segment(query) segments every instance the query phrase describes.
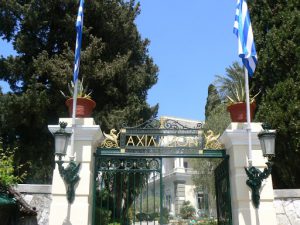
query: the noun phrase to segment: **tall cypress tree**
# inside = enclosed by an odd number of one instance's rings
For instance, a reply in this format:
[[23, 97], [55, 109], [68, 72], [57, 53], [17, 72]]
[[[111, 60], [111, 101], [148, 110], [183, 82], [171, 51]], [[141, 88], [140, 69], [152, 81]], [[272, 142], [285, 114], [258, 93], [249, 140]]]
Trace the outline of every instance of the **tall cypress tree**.
[[[0, 37], [12, 43], [18, 55], [0, 58], [0, 78], [9, 83], [13, 93], [5, 94], [0, 96], [1, 124], [1, 135], [6, 143], [14, 143], [17, 139], [21, 150], [17, 156], [18, 162], [31, 161], [31, 167], [28, 182], [49, 182], [51, 178], [51, 169], [54, 165], [53, 148], [53, 139], [47, 129], [47, 124], [56, 124], [59, 117], [67, 116], [66, 109], [64, 105], [65, 100], [58, 91], [67, 91], [67, 85], [72, 79], [76, 33], [75, 24], [78, 7], [78, 0], [57, 0], [53, 1], [41, 0], [13, 0], [0, 2]], [[129, 1], [121, 0], [96, 0], [94, 1], [86, 1], [84, 11], [84, 21], [81, 60], [79, 79], [83, 79], [92, 91], [92, 98], [96, 101], [97, 105], [93, 116], [102, 129], [119, 128], [122, 123], [133, 125], [141, 122], [156, 114], [158, 106], [151, 107], [146, 103], [147, 92], [157, 81], [157, 75], [158, 69], [149, 55], [147, 48], [149, 40], [141, 38], [134, 21], [140, 10], [139, 5], [133, 0]]]
[[215, 86], [216, 85], [210, 84], [208, 88], [208, 94], [205, 109], [205, 122], [204, 129], [207, 130], [211, 130], [213, 131], [215, 135], [222, 134], [227, 127], [230, 123], [230, 117], [228, 111], [227, 113], [226, 103], [222, 102], [222, 99], [218, 91]]
[[207, 119], [211, 111], [215, 109], [220, 103], [221, 105], [221, 100], [219, 96], [218, 92], [216, 88], [213, 84], [210, 84], [208, 88], [208, 94], [205, 107], [205, 118]]

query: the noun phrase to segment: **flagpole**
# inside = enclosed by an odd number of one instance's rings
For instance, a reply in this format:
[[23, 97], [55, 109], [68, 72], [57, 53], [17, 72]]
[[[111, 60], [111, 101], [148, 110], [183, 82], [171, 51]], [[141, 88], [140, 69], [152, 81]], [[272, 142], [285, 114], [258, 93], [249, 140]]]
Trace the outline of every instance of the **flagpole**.
[[248, 72], [246, 68], [247, 67], [244, 67], [245, 83], [246, 100], [247, 124], [246, 131], [247, 129], [248, 139], [248, 163], [251, 168], [252, 164], [252, 148], [251, 133], [251, 129], [250, 112], [250, 104], [249, 89], [249, 85]]
[[70, 155], [69, 157], [71, 161], [74, 161], [75, 156], [74, 153], [74, 144], [75, 138], [74, 140], [75, 135], [76, 119], [76, 109], [77, 103], [78, 87], [78, 79], [76, 79], [74, 86], [73, 98], [73, 102], [72, 117], [72, 127], [71, 144], [71, 150]]
[[73, 102], [72, 119], [72, 127], [71, 146], [71, 150], [69, 158], [70, 158], [70, 161], [74, 161], [75, 157], [74, 144], [75, 138], [76, 118], [77, 97], [78, 93], [78, 80], [80, 61], [80, 55], [82, 38], [83, 18], [83, 14], [84, 0], [80, 0], [80, 1], [76, 23], [76, 28], [77, 32], [76, 39], [75, 56], [74, 67], [74, 75], [73, 79], [74, 83]]
[[255, 47], [253, 32], [250, 17], [246, 0], [237, 0], [236, 12], [233, 31], [236, 36], [237, 36], [238, 40], [238, 53], [240, 58], [241, 58], [244, 65], [245, 87], [246, 97], [246, 101], [247, 123], [246, 128], [248, 136], [248, 163], [251, 168], [252, 164], [252, 153], [251, 132], [250, 109], [249, 85], [249, 76], [253, 76], [257, 63], [257, 55]]

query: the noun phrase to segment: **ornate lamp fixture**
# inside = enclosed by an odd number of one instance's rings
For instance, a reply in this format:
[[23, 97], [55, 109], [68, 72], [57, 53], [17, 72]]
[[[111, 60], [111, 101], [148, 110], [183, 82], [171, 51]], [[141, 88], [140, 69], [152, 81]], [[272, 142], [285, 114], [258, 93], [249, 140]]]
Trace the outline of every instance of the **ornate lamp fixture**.
[[60, 159], [55, 162], [57, 163], [60, 175], [64, 181], [66, 185], [67, 191], [67, 199], [70, 204], [72, 204], [74, 200], [75, 196], [75, 188], [74, 188], [76, 184], [79, 180], [80, 179], [78, 174], [80, 166], [80, 164], [81, 163], [77, 164], [72, 160], [70, 161], [68, 166], [65, 169], [62, 164], [66, 162], [62, 160], [62, 156], [65, 156], [69, 140], [72, 134], [72, 133], [66, 131], [65, 129], [68, 123], [64, 122], [60, 122], [60, 129], [57, 131], [53, 133], [55, 140], [55, 153], [59, 158]]
[[248, 175], [248, 179], [245, 183], [251, 188], [252, 192], [252, 201], [256, 209], [257, 207], [258, 209], [260, 202], [260, 195], [259, 191], [261, 187], [262, 183], [263, 180], [267, 178], [271, 174], [273, 162], [271, 162], [271, 160], [275, 155], [275, 145], [276, 131], [274, 130], [270, 130], [270, 126], [267, 124], [263, 124], [262, 126], [264, 130], [259, 133], [258, 136], [262, 149], [263, 155], [264, 157], [268, 157], [268, 162], [266, 163], [267, 167], [262, 172], [258, 169], [256, 167], [252, 166], [248, 168], [245, 168], [246, 174]]
[[270, 125], [266, 124], [262, 124], [262, 126], [264, 130], [259, 133], [258, 136], [262, 148], [263, 154], [264, 157], [268, 157], [269, 162], [275, 155], [275, 147], [276, 131], [274, 130], [270, 130]]
[[61, 157], [66, 155], [66, 152], [69, 140], [72, 134], [72, 133], [67, 132], [65, 129], [67, 125], [67, 123], [65, 122], [60, 122], [59, 125], [60, 125], [60, 129], [57, 131], [53, 133], [55, 140], [55, 156], [56, 154], [59, 158], [59, 161], [61, 161]]

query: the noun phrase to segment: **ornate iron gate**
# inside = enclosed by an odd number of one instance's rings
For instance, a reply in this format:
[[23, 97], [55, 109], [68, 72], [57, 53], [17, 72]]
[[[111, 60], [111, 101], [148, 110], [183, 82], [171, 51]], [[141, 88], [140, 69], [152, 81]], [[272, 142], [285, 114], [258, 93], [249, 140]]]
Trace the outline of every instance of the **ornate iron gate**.
[[158, 225], [158, 218], [162, 218], [161, 212], [162, 204], [162, 195], [161, 189], [162, 185], [161, 172], [162, 159], [158, 157], [115, 156], [101, 156], [101, 152], [98, 152], [96, 159], [96, 166], [98, 173], [96, 180], [95, 198], [95, 225], [106, 225], [110, 223], [117, 224], [122, 224], [126, 225], [143, 221], [152, 221]]
[[232, 221], [231, 202], [230, 193], [229, 172], [229, 160], [227, 156], [218, 166], [215, 170], [215, 183], [216, 191], [217, 205], [218, 225], [232, 225]]
[[[93, 205], [93, 225], [101, 225], [116, 224], [127, 225], [131, 224], [135, 225], [148, 223], [155, 224], [167, 224], [168, 221], [166, 209], [162, 206], [166, 205], [169, 198], [164, 198], [163, 171], [163, 158], [226, 158], [226, 154], [224, 149], [218, 150], [204, 149], [203, 135], [201, 125], [191, 128], [172, 120], [158, 121], [154, 120], [146, 123], [142, 126], [121, 129], [119, 133], [115, 130], [111, 130], [110, 134], [105, 134], [106, 138], [101, 144], [95, 154], [95, 179]], [[218, 180], [216, 177], [216, 182], [222, 182], [222, 174], [218, 172]], [[229, 186], [226, 186], [228, 191], [221, 194], [228, 196], [230, 204]], [[220, 165], [216, 170], [216, 174], [221, 168], [229, 168]], [[225, 213], [228, 218], [231, 217], [231, 210]], [[218, 196], [221, 196], [220, 190], [217, 190]], [[231, 224], [231, 218], [229, 223], [221, 223], [224, 224]], [[218, 216], [224, 216], [218, 212]]]

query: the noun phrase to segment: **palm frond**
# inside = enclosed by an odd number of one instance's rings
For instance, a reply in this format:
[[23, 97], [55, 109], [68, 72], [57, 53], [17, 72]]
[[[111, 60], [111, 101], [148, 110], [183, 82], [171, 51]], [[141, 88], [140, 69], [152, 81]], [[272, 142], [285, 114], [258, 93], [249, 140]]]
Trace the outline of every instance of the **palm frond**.
[[[217, 88], [220, 95], [224, 101], [228, 100], [232, 103], [237, 102], [245, 102], [246, 100], [245, 83], [244, 72], [243, 68], [238, 62], [234, 62], [232, 65], [227, 68], [226, 69], [226, 74], [225, 76], [217, 75], [215, 76], [216, 78], [214, 83]], [[253, 99], [260, 93], [256, 93], [251, 99], [251, 102], [253, 102]]]

